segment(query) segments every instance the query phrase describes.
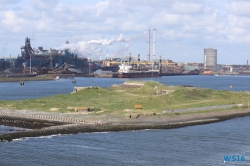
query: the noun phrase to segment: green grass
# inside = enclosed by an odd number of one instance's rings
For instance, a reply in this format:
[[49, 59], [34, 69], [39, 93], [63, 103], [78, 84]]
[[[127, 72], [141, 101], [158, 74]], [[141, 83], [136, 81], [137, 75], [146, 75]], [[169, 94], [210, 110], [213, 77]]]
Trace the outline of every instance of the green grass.
[[[88, 88], [77, 92], [77, 93], [62, 95], [55, 95], [50, 97], [15, 101], [0, 101], [0, 107], [19, 110], [24, 109], [42, 111], [50, 111], [51, 108], [60, 108], [58, 112], [68, 112], [67, 107], [95, 107], [94, 115], [106, 114], [121, 115], [125, 114], [129, 110], [136, 113], [153, 112], [161, 114], [163, 110], [190, 108], [209, 106], [233, 104], [243, 104], [247, 105], [250, 95], [244, 92], [216, 91], [210, 89], [192, 88], [173, 86], [168, 86], [154, 82], [145, 82], [144, 86], [137, 88], [131, 88], [115, 86], [112, 86], [108, 88]], [[155, 92], [158, 90], [164, 90], [175, 91], [171, 93], [162, 95]], [[142, 105], [142, 109], [134, 109], [134, 104], [138, 104]], [[105, 112], [98, 113], [98, 111], [103, 111]]]

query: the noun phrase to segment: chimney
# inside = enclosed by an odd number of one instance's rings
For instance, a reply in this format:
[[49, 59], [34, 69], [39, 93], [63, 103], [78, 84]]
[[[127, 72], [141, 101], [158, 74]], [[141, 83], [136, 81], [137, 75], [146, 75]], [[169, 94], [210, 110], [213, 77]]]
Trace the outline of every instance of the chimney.
[[156, 37], [155, 28], [154, 30], [153, 43], [153, 61], [155, 59], [156, 49], [155, 45], [156, 43]]
[[150, 62], [150, 31], [149, 29], [148, 36], [148, 62]]

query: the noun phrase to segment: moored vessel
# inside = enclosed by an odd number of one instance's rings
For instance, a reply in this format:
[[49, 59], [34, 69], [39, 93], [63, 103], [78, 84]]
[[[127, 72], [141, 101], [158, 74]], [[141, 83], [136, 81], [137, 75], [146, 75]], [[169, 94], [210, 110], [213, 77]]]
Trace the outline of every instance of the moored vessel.
[[151, 71], [153, 72], [149, 71], [147, 72], [138, 72], [122, 73], [118, 73], [118, 78], [146, 78], [155, 77], [159, 77], [159, 72]]
[[155, 77], [159, 77], [159, 70], [150, 70], [142, 71], [133, 69], [132, 66], [125, 64], [121, 64], [120, 68], [118, 72], [118, 78], [146, 78]]

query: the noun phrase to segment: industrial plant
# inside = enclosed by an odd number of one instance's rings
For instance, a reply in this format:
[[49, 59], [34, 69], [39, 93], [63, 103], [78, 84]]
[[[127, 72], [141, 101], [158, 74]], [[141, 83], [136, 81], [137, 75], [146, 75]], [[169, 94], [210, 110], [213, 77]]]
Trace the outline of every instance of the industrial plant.
[[[147, 60], [141, 60], [140, 55], [134, 56], [130, 54], [120, 58], [110, 58], [107, 52], [107, 56], [105, 60], [93, 60], [86, 58], [79, 58], [77, 54], [69, 51], [71, 50], [65, 49], [60, 50], [51, 48], [47, 51], [43, 47], [39, 47], [36, 49], [31, 47], [31, 41], [29, 37], [25, 38], [24, 46], [21, 46], [21, 54], [16, 58], [8, 58], [0, 59], [0, 72], [1, 76], [13, 77], [24, 76], [49, 75], [56, 76], [54, 75], [69, 76], [84, 76], [107, 77], [133, 78], [167, 76], [184, 75], [213, 74], [250, 74], [248, 61], [246, 65], [225, 65], [217, 64], [217, 49], [209, 48], [204, 48], [204, 63], [187, 63], [175, 62], [169, 59], [166, 60], [161, 58], [156, 59], [156, 45], [155, 30], [154, 28], [153, 39], [152, 61], [150, 58], [150, 29], [148, 32], [148, 56]], [[67, 40], [65, 44], [70, 44]]]

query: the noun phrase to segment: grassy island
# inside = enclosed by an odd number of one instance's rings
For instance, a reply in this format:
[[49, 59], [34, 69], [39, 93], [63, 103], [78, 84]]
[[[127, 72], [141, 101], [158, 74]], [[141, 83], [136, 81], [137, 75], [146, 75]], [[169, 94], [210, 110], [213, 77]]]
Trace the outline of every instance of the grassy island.
[[[222, 90], [215, 90], [199, 88], [187, 86], [169, 86], [154, 82], [132, 81], [134, 82], [126, 82], [120, 85], [114, 85], [108, 88], [94, 87], [87, 87], [70, 94], [61, 94], [43, 98], [12, 101], [0, 101], [0, 107], [3, 108], [15, 110], [20, 110], [51, 111], [55, 111], [63, 113], [76, 112], [75, 107], [82, 107], [93, 108], [92, 115], [112, 115], [123, 116], [128, 113], [134, 113], [143, 114], [152, 113], [155, 115], [172, 115], [170, 114], [164, 114], [162, 110], [175, 110], [189, 108], [195, 108], [211, 106], [231, 105], [236, 104], [242, 104], [241, 108], [248, 108], [249, 96], [248, 92], [234, 92]], [[135, 105], [141, 106], [141, 109], [136, 109]], [[194, 113], [191, 111], [184, 113], [179, 113], [181, 114]], [[217, 109], [209, 111], [218, 111]], [[207, 109], [200, 112], [208, 111]], [[237, 105], [233, 108], [236, 109]], [[194, 112], [199, 113], [199, 111]]]
[[91, 132], [122, 131], [149, 129], [167, 129], [218, 122], [232, 118], [250, 115], [250, 109], [248, 108], [249, 100], [249, 92], [235, 92], [197, 88], [188, 86], [169, 86], [154, 82], [147, 82], [135, 81], [133, 82], [126, 82], [120, 85], [114, 85], [108, 88], [94, 87], [75, 87], [75, 92], [65, 95], [59, 95], [43, 98], [14, 101], [0, 101], [0, 125], [14, 126], [32, 129], [32, 130], [19, 131], [8, 133], [0, 134], [0, 141], [11, 141], [15, 139], [26, 137], [34, 137], [58, 134], [69, 134]]

